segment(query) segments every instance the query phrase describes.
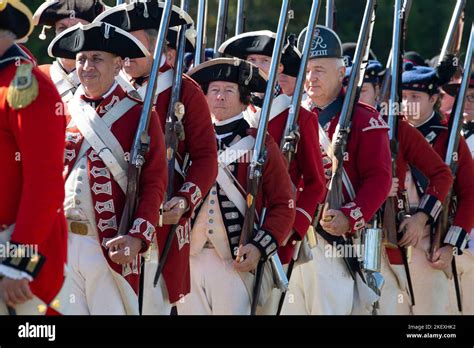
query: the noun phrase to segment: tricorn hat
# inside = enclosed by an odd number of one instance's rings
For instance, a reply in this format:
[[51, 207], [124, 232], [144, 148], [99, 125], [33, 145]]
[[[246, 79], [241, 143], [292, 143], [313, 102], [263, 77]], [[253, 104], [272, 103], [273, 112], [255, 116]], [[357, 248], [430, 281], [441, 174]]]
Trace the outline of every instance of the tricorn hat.
[[18, 41], [22, 40], [28, 36], [33, 29], [32, 18], [32, 14], [28, 7], [19, 0], [5, 0], [0, 2], [0, 29], [9, 31], [13, 33], [16, 37]]
[[189, 71], [188, 75], [202, 86], [215, 81], [223, 81], [236, 83], [241, 86], [248, 88], [250, 92], [261, 93], [266, 92], [267, 79], [266, 75], [257, 67], [251, 63], [237, 58], [217, 58], [203, 63]]
[[56, 37], [51, 43], [48, 48], [48, 54], [52, 57], [72, 59], [76, 58], [77, 53], [85, 51], [102, 51], [111, 53], [121, 57], [131, 59], [144, 57], [150, 54], [140, 41], [127, 32], [121, 29], [106, 23], [95, 22], [87, 25], [84, 25], [80, 23], [66, 30]]

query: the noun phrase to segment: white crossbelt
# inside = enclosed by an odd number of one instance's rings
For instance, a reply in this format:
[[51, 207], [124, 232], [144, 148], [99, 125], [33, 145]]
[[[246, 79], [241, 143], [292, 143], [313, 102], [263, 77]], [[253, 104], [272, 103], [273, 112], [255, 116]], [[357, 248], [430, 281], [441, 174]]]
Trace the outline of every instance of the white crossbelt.
[[248, 153], [253, 149], [256, 140], [251, 136], [247, 136], [235, 144], [228, 148], [219, 155], [218, 162], [219, 162], [217, 180], [216, 180], [227, 196], [236, 206], [241, 214], [245, 216], [246, 204], [246, 200], [242, 194], [235, 185], [233, 181], [226, 172], [225, 168], [232, 163], [236, 161]]
[[[329, 138], [327, 134], [324, 130], [322, 126], [319, 126], [319, 134], [320, 144], [323, 148], [327, 155], [334, 159], [334, 151], [332, 143], [329, 140]], [[356, 195], [355, 192], [354, 188], [351, 182], [345, 169], [344, 167], [342, 173], [342, 178], [344, 186], [345, 186], [351, 200], [354, 200]], [[336, 130], [335, 135], [338, 134]]]
[[72, 119], [88, 143], [84, 142], [78, 156], [78, 160], [92, 147], [110, 171], [124, 193], [126, 193], [127, 185], [127, 163], [125, 159], [125, 154], [122, 147], [110, 129], [111, 125], [129, 111], [129, 110], [138, 103], [128, 98], [121, 99], [102, 119], [91, 106], [81, 99], [75, 97], [69, 104], [69, 109], [71, 112]]

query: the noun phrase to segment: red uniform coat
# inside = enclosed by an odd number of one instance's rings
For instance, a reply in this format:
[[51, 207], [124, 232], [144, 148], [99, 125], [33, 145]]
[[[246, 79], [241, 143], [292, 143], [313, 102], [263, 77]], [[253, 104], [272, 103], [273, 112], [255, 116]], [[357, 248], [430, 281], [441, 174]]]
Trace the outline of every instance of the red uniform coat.
[[[462, 250], [466, 245], [470, 232], [474, 225], [474, 216], [473, 212], [474, 202], [474, 164], [468, 146], [462, 136], [459, 143], [458, 156], [458, 168], [453, 188], [454, 194], [457, 198], [457, 208], [453, 223], [448, 232], [445, 241], [447, 243], [457, 247], [458, 254], [462, 254]], [[425, 137], [428, 142], [430, 142], [434, 149], [443, 160], [446, 158], [446, 153], [449, 140], [449, 133], [446, 122], [442, 121], [440, 116], [437, 114], [430, 120], [417, 128]]]
[[[259, 217], [262, 211], [262, 208], [266, 207], [266, 215], [261, 229], [271, 234], [279, 247], [289, 235], [295, 219], [296, 212], [294, 203], [295, 197], [292, 187], [291, 179], [288, 173], [286, 162], [280, 151], [279, 145], [275, 142], [271, 136], [267, 136], [265, 142], [267, 154], [261, 182], [261, 187], [258, 193], [256, 204], [256, 209]], [[249, 162], [238, 161], [237, 166], [237, 173], [236, 177], [243, 189], [247, 190], [247, 186]], [[256, 137], [257, 129], [248, 129], [246, 134]], [[245, 198], [247, 192], [242, 192]]]
[[[344, 185], [343, 190], [345, 205], [340, 209], [349, 220], [351, 231], [354, 233], [363, 228], [385, 201], [391, 188], [392, 177], [391, 170], [391, 158], [387, 131], [388, 126], [376, 110], [370, 106], [363, 103], [357, 103], [354, 108], [350, 132], [344, 160], [344, 167], [353, 186], [356, 195], [355, 199], [351, 200]], [[339, 121], [340, 111], [323, 127], [331, 140]], [[323, 152], [323, 164], [326, 171], [326, 180], [329, 185], [332, 169], [332, 160]], [[341, 91], [340, 98], [344, 97], [344, 92]], [[316, 107], [312, 111], [317, 112]]]
[[[317, 116], [305, 109], [301, 107], [298, 122], [300, 134], [300, 139], [295, 157], [290, 164], [289, 171], [292, 182], [297, 189], [296, 212], [296, 217], [293, 227], [296, 232], [290, 240], [288, 244], [280, 248], [278, 252], [283, 264], [289, 263], [294, 253], [294, 240], [301, 240], [305, 236], [312, 221], [318, 204], [323, 202], [325, 195], [325, 185], [321, 154], [319, 146], [319, 140]], [[271, 120], [268, 125], [268, 131], [277, 144], [281, 144], [289, 114], [289, 109], [287, 109]]]
[[27, 273], [35, 279], [30, 283], [31, 291], [46, 303], [50, 303], [58, 293], [64, 281], [64, 269], [67, 259], [67, 229], [63, 211], [64, 189], [64, 182], [62, 177], [64, 152], [65, 117], [58, 116], [57, 111], [61, 109], [62, 103], [54, 85], [35, 67], [31, 73], [38, 83], [38, 95], [31, 104], [17, 110], [13, 109], [7, 100], [9, 87], [17, 72], [16, 57], [21, 57], [21, 64], [29, 64], [28, 57], [24, 56], [13, 46], [0, 59], [0, 161], [2, 169], [0, 173], [0, 226], [16, 224], [11, 239], [12, 243], [32, 245], [37, 246], [40, 257], [35, 267], [28, 268], [36, 263], [31, 259], [24, 259], [19, 265], [10, 258], [4, 261], [3, 264]]
[[[419, 170], [428, 178], [429, 182], [425, 192], [426, 198], [422, 200], [425, 204], [418, 209], [430, 216], [434, 206], [442, 204], [453, 182], [453, 178], [449, 169], [444, 162], [434, 150], [429, 145], [420, 133], [406, 121], [400, 119], [398, 130], [398, 140], [399, 148], [396, 160], [396, 173], [399, 180], [399, 193], [405, 189], [405, 179], [408, 168], [414, 166]], [[391, 264], [402, 264], [403, 260], [400, 251], [396, 249], [385, 248]], [[438, 216], [431, 216], [433, 220]]]
[[[170, 302], [174, 303], [190, 291], [190, 276], [189, 263], [191, 219], [196, 207], [200, 205], [215, 181], [217, 174], [217, 150], [214, 142], [209, 140], [215, 138], [210, 113], [206, 99], [199, 85], [190, 78], [184, 75], [183, 77], [181, 101], [184, 105], [186, 111], [183, 121], [185, 140], [178, 143], [177, 161], [182, 167], [184, 158], [188, 155], [190, 165], [186, 172], [186, 179], [182, 178], [179, 174], [175, 173], [175, 195], [185, 197], [189, 205], [189, 209], [181, 219], [176, 230], [176, 237], [170, 250], [163, 274], [167, 288]], [[157, 100], [156, 107], [161, 123], [161, 128], [165, 129], [166, 118], [171, 97], [172, 90], [169, 88], [160, 94]], [[157, 237], [160, 255], [162, 254], [171, 226], [165, 225], [157, 230]], [[166, 63], [159, 71], [164, 72], [171, 68]]]
[[[125, 195], [93, 148], [87, 150], [89, 178], [90, 186], [97, 190], [91, 190], [96, 219], [102, 251], [110, 266], [127, 280], [138, 294], [139, 278], [139, 264], [138, 260], [131, 265], [119, 265], [111, 261], [104, 245], [110, 239], [116, 237], [125, 202]], [[149, 150], [145, 157], [146, 161], [142, 169], [138, 188], [139, 202], [134, 217], [134, 223], [128, 234], [143, 240], [148, 247], [153, 238], [159, 215], [159, 209], [164, 197], [167, 183], [167, 174], [163, 133], [160, 126], [156, 113], [152, 112], [149, 131], [151, 141]], [[133, 107], [121, 118], [112, 125], [111, 130], [121, 145], [125, 153], [130, 153], [131, 149], [142, 110], [142, 104], [138, 100], [138, 104]], [[75, 126], [67, 129], [67, 136], [66, 149], [69, 155], [66, 161], [68, 176], [75, 163], [84, 138]], [[124, 98], [129, 97], [118, 85], [113, 92], [103, 100], [95, 101], [97, 115], [102, 116], [116, 103]], [[98, 210], [97, 205], [109, 201], [112, 196], [114, 211], [102, 209]], [[106, 169], [109, 175], [94, 175], [90, 170], [94, 168], [100, 170]], [[111, 195], [101, 189], [111, 184]], [[85, 101], [93, 102], [86, 97], [82, 96]]]

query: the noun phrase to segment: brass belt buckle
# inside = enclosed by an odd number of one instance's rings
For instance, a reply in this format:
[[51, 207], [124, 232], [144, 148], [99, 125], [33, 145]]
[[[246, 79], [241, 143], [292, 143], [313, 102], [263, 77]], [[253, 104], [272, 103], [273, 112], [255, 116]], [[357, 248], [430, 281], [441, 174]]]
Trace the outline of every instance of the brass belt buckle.
[[88, 233], [88, 227], [86, 224], [79, 222], [71, 222], [70, 224], [71, 232], [75, 234], [82, 235], [87, 235]]

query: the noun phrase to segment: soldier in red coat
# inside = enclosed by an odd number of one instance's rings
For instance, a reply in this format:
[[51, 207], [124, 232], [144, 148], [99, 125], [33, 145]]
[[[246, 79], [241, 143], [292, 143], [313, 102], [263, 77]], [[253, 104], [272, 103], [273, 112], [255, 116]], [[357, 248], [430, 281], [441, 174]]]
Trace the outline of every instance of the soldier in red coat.
[[[359, 101], [354, 108], [350, 133], [346, 151], [344, 166], [348, 179], [344, 187], [344, 204], [340, 210], [329, 210], [324, 212], [322, 219], [317, 227], [316, 244], [312, 248], [313, 261], [295, 268], [290, 284], [290, 290], [282, 310], [283, 314], [351, 314], [353, 306], [357, 305], [355, 298], [355, 284], [342, 257], [336, 255], [345, 235], [351, 236], [363, 229], [385, 200], [389, 192], [391, 184], [391, 176], [390, 155], [387, 130], [388, 126], [375, 109]], [[329, 183], [332, 173], [332, 159], [328, 154], [339, 118], [345, 93], [342, 88], [345, 70], [340, 39], [335, 32], [326, 27], [318, 26], [310, 54], [307, 71], [306, 90], [309, 97], [306, 101], [306, 107], [317, 113], [320, 126], [320, 142], [322, 151], [326, 182]], [[300, 36], [300, 45], [304, 39], [304, 32]], [[363, 304], [369, 310], [371, 303]], [[350, 195], [348, 191], [353, 191], [354, 196]]]
[[[456, 258], [457, 262], [458, 273], [460, 280], [462, 295], [463, 314], [474, 315], [474, 296], [467, 296], [464, 294], [470, 294], [474, 292], [474, 242], [470, 241], [464, 252]], [[462, 132], [474, 161], [474, 73], [472, 73], [470, 78], [469, 87], [465, 98], [464, 113], [464, 120]], [[443, 88], [447, 94], [454, 98], [459, 88], [460, 83], [450, 83], [450, 84], [443, 86]], [[474, 227], [471, 231], [471, 236], [474, 234], [472, 234]], [[452, 291], [453, 299], [454, 297], [454, 291]]]
[[[57, 115], [62, 105], [60, 98], [53, 85], [35, 66], [28, 56], [14, 44], [15, 40], [27, 37], [32, 30], [31, 13], [25, 5], [17, 0], [9, 0], [0, 4], [0, 134], [0, 161], [2, 165], [0, 185], [0, 244], [2, 248], [0, 267], [0, 314], [8, 314], [7, 306], [18, 315], [52, 314], [63, 312], [67, 303], [59, 294], [65, 282], [65, 270], [67, 254], [67, 231], [62, 207], [64, 196], [64, 182], [62, 178], [64, 145], [65, 119], [63, 114]], [[38, 138], [41, 142], [42, 153], [38, 153]], [[38, 137], [39, 131], [46, 136]]]
[[[280, 247], [278, 253], [284, 265], [289, 264], [295, 252], [295, 246], [299, 240], [303, 241], [313, 220], [317, 207], [324, 200], [325, 186], [321, 155], [318, 144], [319, 140], [317, 116], [301, 107], [298, 122], [300, 136], [296, 156], [289, 165], [289, 172], [294, 186], [297, 190], [296, 217], [292, 234], [289, 241]], [[264, 72], [268, 74], [275, 41], [276, 34], [269, 31], [256, 31], [238, 35], [224, 42], [219, 49], [221, 53], [244, 59], [256, 65]], [[268, 130], [277, 144], [281, 144], [288, 118], [291, 99], [288, 95], [281, 93], [281, 87], [277, 85], [275, 98], [272, 105]], [[284, 74], [294, 78], [298, 73], [300, 62], [300, 54], [297, 48], [292, 45], [288, 45], [282, 55], [279, 74]], [[275, 290], [272, 300], [261, 310], [262, 314], [275, 314], [281, 293]], [[248, 109], [248, 119], [252, 126], [257, 127], [260, 111], [253, 113]], [[290, 89], [286, 93], [292, 94], [290, 83], [286, 89]], [[303, 253], [300, 253], [301, 258], [300, 262], [304, 262]]]
[[[397, 196], [401, 198], [406, 190], [405, 186], [406, 178], [411, 175], [409, 171], [411, 167], [422, 173], [428, 180], [428, 184], [423, 201], [439, 204], [444, 201], [453, 181], [450, 171], [444, 162], [425, 140], [419, 132], [403, 119], [399, 121], [397, 137], [398, 147], [396, 162], [397, 175], [394, 179], [390, 196]], [[397, 305], [400, 295], [408, 294], [408, 281], [400, 250], [393, 246], [387, 244], [382, 259], [382, 266], [381, 273], [385, 281], [381, 294], [378, 313], [384, 315], [392, 315], [397, 314]], [[377, 60], [371, 60], [367, 66], [359, 100], [376, 108], [380, 95], [380, 85], [383, 68]], [[430, 216], [431, 210], [430, 205], [418, 206], [411, 216], [407, 218], [407, 223]], [[351, 68], [347, 68], [346, 73], [346, 78], [350, 76]], [[400, 241], [405, 244], [407, 237]], [[430, 218], [436, 219], [436, 215]]]
[[[93, 21], [98, 14], [105, 10], [105, 6], [101, 0], [58, 0], [56, 1], [46, 1], [37, 9], [33, 16], [34, 26], [44, 26], [40, 35], [40, 40], [46, 40], [46, 28], [54, 28], [55, 36], [78, 23], [87, 24]], [[77, 73], [74, 59], [57, 58], [52, 64], [46, 64], [39, 67], [53, 82], [56, 86], [60, 95], [64, 102], [68, 102], [73, 96], [80, 83]]]
[[[257, 215], [261, 217], [262, 209], [266, 208], [265, 218], [248, 245], [239, 245], [245, 213], [249, 160], [255, 144], [256, 129], [251, 129], [244, 117], [244, 111], [249, 106], [251, 92], [264, 92], [266, 88], [266, 78], [253, 64], [234, 58], [220, 58], [201, 64], [189, 72], [190, 76], [200, 83], [206, 95], [213, 117], [215, 131], [219, 150], [219, 173], [210, 193], [197, 213], [191, 235], [191, 292], [178, 303], [178, 312], [184, 314], [226, 314], [249, 315], [250, 311], [254, 281], [254, 275], [250, 272], [255, 270], [259, 260], [266, 261], [289, 236], [295, 215], [294, 198], [291, 182], [284, 159], [277, 145], [270, 135], [266, 139], [265, 145], [267, 153], [263, 171], [262, 184], [257, 200]], [[263, 304], [270, 295], [273, 284], [271, 268], [267, 262], [259, 303]], [[237, 261], [244, 257], [243, 262]]]
[[[474, 204], [474, 166], [469, 149], [464, 139], [460, 138], [458, 153], [458, 169], [453, 187], [456, 198], [456, 214], [440, 249], [435, 252], [434, 259], [430, 259], [426, 255], [430, 247], [430, 239], [431, 225], [436, 219], [432, 219], [442, 210], [442, 202], [436, 202], [432, 199], [423, 199], [427, 189], [426, 177], [412, 168], [411, 172], [413, 181], [407, 186], [411, 205], [429, 208], [425, 211], [431, 211], [430, 215], [426, 217], [429, 226], [425, 229], [425, 223], [407, 225], [405, 244], [414, 246], [412, 268], [413, 283], [416, 301], [414, 314], [452, 314], [455, 310], [449, 300], [449, 280], [446, 276], [451, 267], [451, 261], [454, 254], [462, 255], [467, 246], [470, 232], [474, 225], [474, 216], [471, 211]], [[442, 159], [446, 158], [447, 147], [449, 140], [449, 132], [446, 119], [436, 109], [439, 95], [438, 90], [441, 83], [435, 69], [427, 67], [416, 66], [407, 62], [402, 78], [403, 98], [405, 110], [408, 120], [424, 137]]]
[[[170, 313], [171, 305], [186, 295], [190, 290], [189, 251], [191, 220], [195, 210], [207, 195], [217, 175], [217, 151], [215, 145], [209, 141], [214, 135], [209, 109], [200, 86], [183, 74], [181, 101], [185, 108], [185, 114], [181, 121], [184, 131], [184, 139], [179, 141], [176, 156], [179, 169], [176, 171], [173, 196], [168, 198], [164, 205], [163, 224], [157, 231], [157, 243], [153, 247], [150, 261], [145, 268], [145, 288], [143, 314], [159, 314], [166, 315]], [[119, 25], [127, 24], [122, 28], [128, 31], [145, 45], [150, 52], [154, 52], [163, 7], [163, 3], [152, 1], [120, 5], [101, 14], [96, 20]], [[173, 75], [174, 71], [163, 54], [158, 83], [158, 94], [156, 108], [162, 128], [164, 129], [172, 92]], [[153, 60], [151, 57], [139, 59], [132, 59], [125, 65], [124, 70], [139, 93], [144, 97]], [[177, 225], [175, 238], [167, 259], [159, 285], [154, 289], [153, 282], [159, 258], [163, 251], [168, 236], [173, 225]], [[170, 27], [193, 22], [187, 13], [173, 6], [170, 22]]]
[[75, 59], [81, 87], [67, 106], [71, 115], [66, 134], [66, 197], [64, 205], [69, 229], [69, 262], [74, 283], [72, 290], [75, 299], [70, 308], [70, 314], [138, 314], [138, 299], [140, 271], [140, 254], [147, 251], [153, 239], [167, 182], [166, 166], [163, 134], [156, 113], [152, 111], [148, 131], [151, 141], [140, 176], [137, 191], [139, 198], [128, 233], [117, 237], [126, 199], [128, 163], [131, 149], [142, 110], [142, 103], [125, 93], [115, 79], [122, 67], [122, 60], [144, 57], [149, 54], [143, 45], [127, 32], [106, 23], [94, 23], [84, 26], [80, 24], [68, 29], [53, 40], [48, 50], [50, 56]]

